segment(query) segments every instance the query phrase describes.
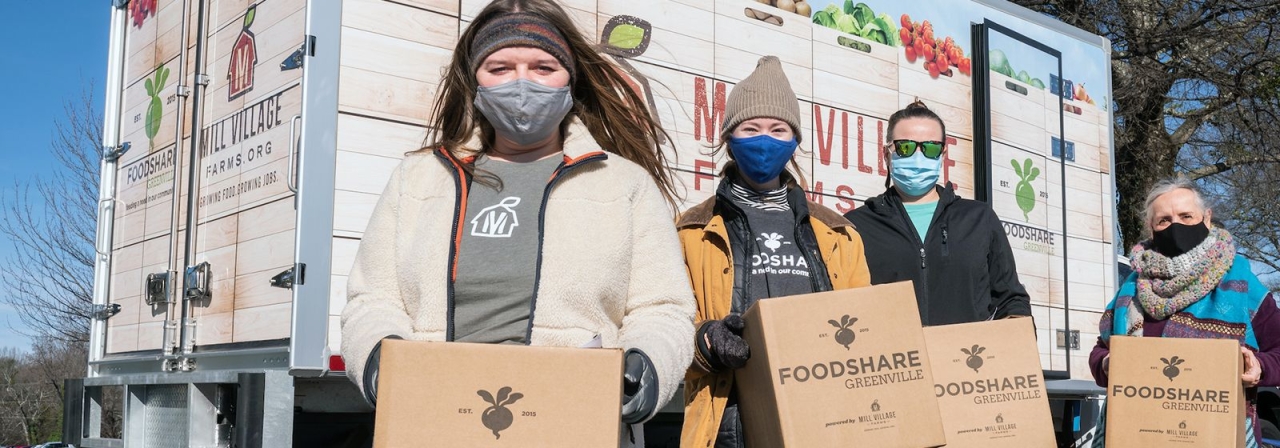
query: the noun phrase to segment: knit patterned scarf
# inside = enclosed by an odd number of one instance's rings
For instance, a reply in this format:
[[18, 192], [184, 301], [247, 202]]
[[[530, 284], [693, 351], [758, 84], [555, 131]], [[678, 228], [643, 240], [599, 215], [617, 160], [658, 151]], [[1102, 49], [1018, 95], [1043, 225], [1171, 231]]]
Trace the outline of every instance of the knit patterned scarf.
[[[1099, 337], [1107, 345], [1112, 335], [1143, 336], [1144, 312], [1159, 320], [1168, 319], [1160, 337], [1236, 339], [1242, 345], [1256, 350], [1260, 347], [1250, 321], [1265, 301], [1268, 290], [1251, 271], [1248, 260], [1234, 253], [1235, 249], [1232, 238], [1223, 229], [1214, 228], [1207, 239], [1190, 252], [1171, 259], [1148, 249], [1148, 245], [1140, 245], [1133, 250], [1132, 261], [1135, 272], [1125, 279], [1100, 319]], [[1255, 403], [1250, 399], [1246, 413], [1246, 448], [1257, 448], [1259, 436]], [[1104, 448], [1106, 403], [1099, 423], [1093, 448]]]
[[[1206, 239], [1192, 250], [1173, 258], [1167, 257], [1150, 248], [1148, 244], [1140, 244], [1133, 249], [1131, 258], [1134, 271], [1138, 275], [1136, 297], [1131, 306], [1140, 306], [1146, 315], [1156, 320], [1163, 320], [1208, 295], [1216, 288], [1232, 265], [1236, 250], [1232, 237], [1223, 228], [1213, 228]], [[1130, 312], [1130, 318], [1141, 319], [1141, 314]]]

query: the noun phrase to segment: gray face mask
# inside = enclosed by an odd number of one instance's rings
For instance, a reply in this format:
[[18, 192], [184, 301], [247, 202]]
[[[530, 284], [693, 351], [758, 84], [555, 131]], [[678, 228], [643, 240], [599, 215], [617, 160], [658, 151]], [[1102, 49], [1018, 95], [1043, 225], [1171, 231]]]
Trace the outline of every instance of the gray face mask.
[[521, 146], [528, 146], [545, 140], [557, 129], [574, 104], [569, 87], [554, 88], [524, 79], [517, 80], [491, 87], [479, 87], [474, 103], [499, 135]]

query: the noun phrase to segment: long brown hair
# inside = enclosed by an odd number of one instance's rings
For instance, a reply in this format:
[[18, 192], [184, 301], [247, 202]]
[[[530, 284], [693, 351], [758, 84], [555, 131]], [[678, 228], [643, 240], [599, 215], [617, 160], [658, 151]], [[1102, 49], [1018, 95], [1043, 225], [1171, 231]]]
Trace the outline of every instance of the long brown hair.
[[[575, 60], [574, 77], [570, 82], [575, 105], [560, 126], [562, 138], [574, 116], [581, 120], [601, 147], [641, 166], [659, 187], [667, 201], [674, 207], [678, 196], [659, 141], [673, 141], [660, 126], [645, 102], [619, 73], [577, 29], [565, 11], [552, 0], [495, 0], [483, 9], [460, 36], [432, 109], [431, 127], [421, 151], [430, 151], [441, 146], [451, 151], [462, 149], [478, 155], [489, 151], [495, 139], [495, 131], [474, 105], [478, 83], [470, 59], [476, 32], [484, 25], [495, 18], [507, 13], [522, 12], [538, 15], [554, 25], [567, 42]], [[481, 131], [482, 146], [479, 150], [463, 147], [477, 128]], [[474, 175], [474, 167], [464, 164], [463, 169]]]

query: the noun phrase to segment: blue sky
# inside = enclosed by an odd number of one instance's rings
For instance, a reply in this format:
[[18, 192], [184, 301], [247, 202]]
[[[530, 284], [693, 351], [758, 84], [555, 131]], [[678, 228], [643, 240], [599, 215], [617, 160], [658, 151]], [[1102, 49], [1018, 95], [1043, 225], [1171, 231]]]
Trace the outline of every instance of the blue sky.
[[[110, 0], [42, 0], [6, 2], [5, 9], [11, 18], [0, 30], [0, 85], [4, 85], [0, 111], [0, 149], [4, 162], [0, 164], [0, 190], [9, 195], [16, 183], [28, 182], [37, 176], [46, 176], [59, 166], [49, 155], [48, 150], [56, 121], [64, 116], [63, 106], [66, 101], [78, 101], [82, 92], [92, 83], [94, 98], [100, 110], [103, 95], [110, 8]], [[0, 347], [28, 348], [30, 341], [10, 329], [27, 327], [7, 305], [0, 305]], [[12, 242], [0, 236], [0, 258], [12, 257]]]

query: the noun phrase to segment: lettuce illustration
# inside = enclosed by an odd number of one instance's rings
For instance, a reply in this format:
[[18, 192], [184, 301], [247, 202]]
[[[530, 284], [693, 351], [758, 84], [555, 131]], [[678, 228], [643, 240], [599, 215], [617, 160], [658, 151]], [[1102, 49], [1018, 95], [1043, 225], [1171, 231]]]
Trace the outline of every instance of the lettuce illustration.
[[861, 35], [857, 23], [852, 15], [842, 15], [836, 19], [836, 29], [843, 32], [855, 35]]
[[[864, 3], [858, 3], [851, 12], [846, 12], [851, 15], [852, 15], [860, 27], [864, 27], [875, 19], [874, 11], [869, 6]], [[850, 2], [846, 0], [846, 4], [847, 6]]]
[[902, 46], [901, 38], [891, 18], [886, 13], [881, 13], [875, 20], [873, 23], [877, 24], [880, 29], [885, 35], [886, 39], [883, 43], [893, 46]]
[[818, 24], [824, 27], [831, 28], [836, 28], [835, 20], [829, 12], [825, 10], [816, 12], [813, 17], [813, 23]]

